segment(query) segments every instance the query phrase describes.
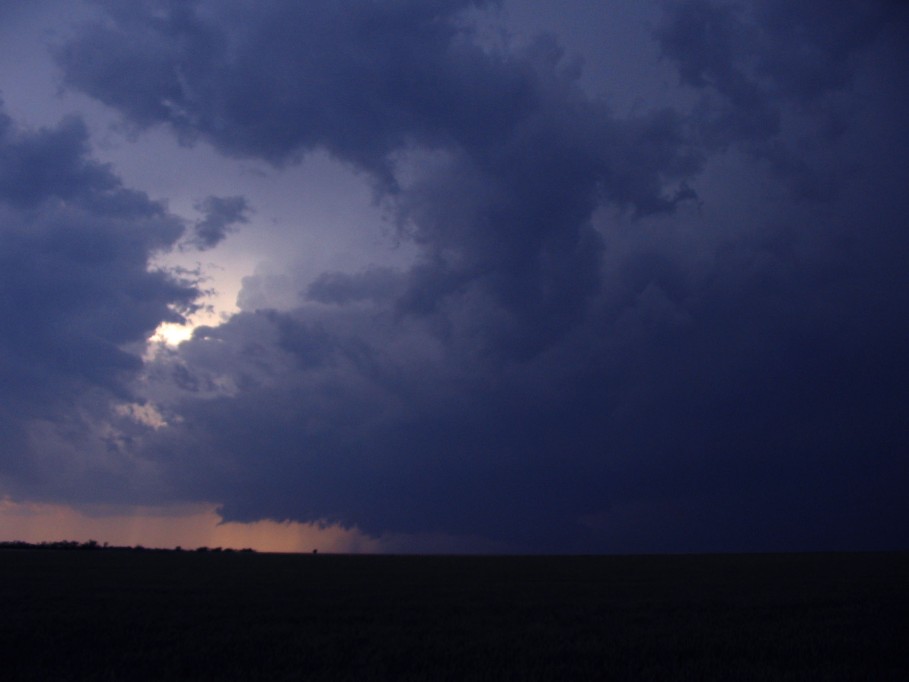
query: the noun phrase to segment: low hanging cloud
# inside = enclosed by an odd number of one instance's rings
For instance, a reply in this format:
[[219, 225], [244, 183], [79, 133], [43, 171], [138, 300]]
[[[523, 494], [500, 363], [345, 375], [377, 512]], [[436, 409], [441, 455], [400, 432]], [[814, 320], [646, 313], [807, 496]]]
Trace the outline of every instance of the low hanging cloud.
[[479, 46], [465, 21], [469, 2], [198, 2], [108, 4], [105, 22], [86, 27], [56, 52], [66, 83], [117, 109], [135, 127], [166, 125], [186, 143], [208, 143], [226, 154], [288, 164], [319, 148], [368, 174], [401, 235], [420, 250], [412, 269], [323, 274], [305, 288], [297, 310], [245, 310], [220, 326], [199, 329], [190, 341], [146, 367], [147, 394], [159, 404], [169, 426], [144, 433], [133, 449], [181, 499], [217, 501], [225, 518], [342, 522], [376, 536], [387, 532], [491, 538], [507, 548], [570, 551], [888, 547], [906, 543], [906, 341], [906, 172], [900, 150], [906, 148], [905, 14], [889, 3], [868, 3], [853, 24], [818, 4], [669, 2], [654, 38], [680, 75], [678, 103], [639, 117], [619, 117], [582, 90], [553, 37], [498, 51]]

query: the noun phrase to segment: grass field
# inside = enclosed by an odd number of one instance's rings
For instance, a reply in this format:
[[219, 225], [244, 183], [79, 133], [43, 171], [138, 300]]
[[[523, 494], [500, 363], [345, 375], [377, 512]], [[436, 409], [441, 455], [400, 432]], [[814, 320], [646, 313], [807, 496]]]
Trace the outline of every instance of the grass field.
[[288, 555], [179, 552], [7, 550], [0, 553], [0, 680], [376, 680], [573, 680], [909, 680], [909, 553], [606, 557], [435, 557]]

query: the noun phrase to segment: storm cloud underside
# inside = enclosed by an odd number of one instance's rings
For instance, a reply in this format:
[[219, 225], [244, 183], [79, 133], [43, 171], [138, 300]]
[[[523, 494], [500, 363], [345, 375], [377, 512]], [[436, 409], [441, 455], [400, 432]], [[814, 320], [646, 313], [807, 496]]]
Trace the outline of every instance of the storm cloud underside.
[[[195, 285], [147, 268], [154, 251], [177, 247], [187, 226], [87, 157], [86, 133], [76, 120], [39, 133], [3, 127], [0, 190], [3, 200], [4, 294], [61, 286], [71, 293], [23, 305], [17, 294], [4, 295], [6, 318], [20, 321], [2, 332], [6, 404], [4, 431], [29, 463], [39, 460], [22, 424], [39, 419], [59, 430], [67, 418], [50, 407], [100, 395], [94, 425], [119, 402], [153, 401], [167, 426], [134, 423], [104, 450], [125, 483], [150, 498], [216, 501], [227, 519], [329, 519], [372, 533], [435, 533], [486, 538], [518, 550], [603, 551], [891, 547], [907, 544], [907, 417], [906, 168], [906, 12], [895, 3], [847, 3], [836, 13], [820, 2], [668, 2], [653, 33], [665, 61], [678, 71], [679, 87], [640, 115], [620, 115], [579, 85], [577, 66], [552, 36], [491, 46], [472, 31], [468, 17], [487, 8], [484, 2], [197, 2], [104, 3], [106, 20], [82, 28], [55, 52], [66, 85], [114, 108], [135, 131], [164, 126], [182, 141], [284, 168], [314, 151], [324, 151], [366, 176], [399, 237], [418, 249], [412, 267], [325, 272], [302, 289], [295, 310], [247, 310], [144, 363], [126, 349], [197, 299]], [[206, 216], [184, 242], [203, 249], [218, 243], [250, 210], [241, 196], [205, 203]], [[3, 479], [25, 495], [62, 496], [53, 471], [29, 472], [6, 460]], [[58, 258], [39, 273], [23, 266]], [[83, 274], [80, 263], [89, 256], [100, 263]], [[68, 497], [99, 495], [97, 484]], [[28, 402], [43, 389], [55, 400]]]

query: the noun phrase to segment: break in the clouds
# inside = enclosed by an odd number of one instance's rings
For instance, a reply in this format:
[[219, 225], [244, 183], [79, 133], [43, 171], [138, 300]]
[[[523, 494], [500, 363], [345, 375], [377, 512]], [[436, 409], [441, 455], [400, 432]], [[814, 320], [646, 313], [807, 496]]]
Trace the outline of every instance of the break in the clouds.
[[[396, 237], [417, 252], [408, 268], [379, 263], [363, 271], [330, 270], [303, 282], [291, 271], [282, 279], [297, 288], [295, 304], [270, 309], [263, 278], [248, 278], [240, 297], [242, 312], [144, 363], [127, 354], [134, 432], [116, 445], [151, 497], [219, 504], [228, 520], [337, 521], [370, 533], [481, 537], [509, 549], [595, 551], [892, 547], [906, 545], [907, 417], [906, 168], [906, 11], [894, 3], [666, 2], [651, 35], [656, 54], [677, 74], [661, 100], [620, 115], [583, 85], [569, 47], [551, 35], [490, 41], [470, 23], [498, 3], [443, 1], [101, 3], [104, 15], [54, 48], [64, 84], [116, 110], [132, 131], [167, 128], [185, 145], [210, 145], [228, 157], [264, 161], [279, 171], [317, 151], [329, 154], [368, 179]], [[177, 244], [181, 224], [152, 201], [122, 189], [109, 170], [85, 160], [85, 134], [53, 175], [9, 167], [32, 178], [8, 203], [10, 212], [33, 216], [37, 198], [91, 186], [128, 197], [174, 230], [134, 251], [131, 273], [140, 280], [176, 286], [147, 266], [150, 253]], [[205, 215], [185, 243], [211, 248], [250, 213], [245, 199], [210, 199], [199, 206]], [[196, 295], [178, 286], [143, 321], [106, 340], [119, 354]], [[69, 127], [20, 138], [42, 140], [58, 159]], [[100, 286], [121, 297], [130, 277], [98, 271]], [[36, 494], [57, 484], [50, 473], [20, 485]], [[43, 321], [67, 298], [50, 298], [35, 309]], [[98, 240], [120, 258], [119, 232]]]
[[515, 320], [515, 332], [502, 342], [536, 348], [574, 318], [597, 283], [599, 239], [589, 221], [603, 200], [642, 214], [668, 210], [693, 193], [678, 183], [697, 169], [701, 157], [686, 144], [680, 116], [667, 109], [640, 119], [622, 120], [611, 116], [605, 103], [586, 97], [573, 82], [575, 72], [552, 37], [542, 37], [515, 52], [490, 52], [479, 45], [465, 25], [461, 12], [482, 2], [332, 2], [248, 4], [241, 3], [190, 3], [177, 10], [153, 3], [136, 8], [113, 7], [108, 23], [90, 27], [58, 51], [66, 82], [119, 109], [132, 125], [167, 124], [183, 141], [206, 140], [224, 152], [284, 164], [311, 150], [321, 148], [371, 175], [382, 197], [392, 204], [403, 233], [424, 249], [424, 265], [414, 271], [401, 307], [425, 315], [449, 295], [475, 286], [491, 292]]

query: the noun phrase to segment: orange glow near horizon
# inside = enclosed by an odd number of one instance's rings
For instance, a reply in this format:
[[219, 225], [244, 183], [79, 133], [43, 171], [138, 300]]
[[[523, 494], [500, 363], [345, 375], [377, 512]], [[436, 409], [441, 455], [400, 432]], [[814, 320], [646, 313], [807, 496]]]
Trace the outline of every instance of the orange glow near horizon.
[[381, 551], [380, 541], [354, 528], [346, 528], [337, 524], [261, 521], [250, 523], [224, 522], [213, 505], [188, 505], [165, 508], [137, 508], [131, 509], [91, 507], [80, 508], [61, 505], [14, 501], [3, 497], [0, 501], [0, 540], [36, 543], [66, 540], [81, 542], [92, 540], [117, 546], [142, 546], [150, 548], [181, 548], [214, 547], [238, 549], [249, 548], [264, 552], [309, 552], [368, 553]]

